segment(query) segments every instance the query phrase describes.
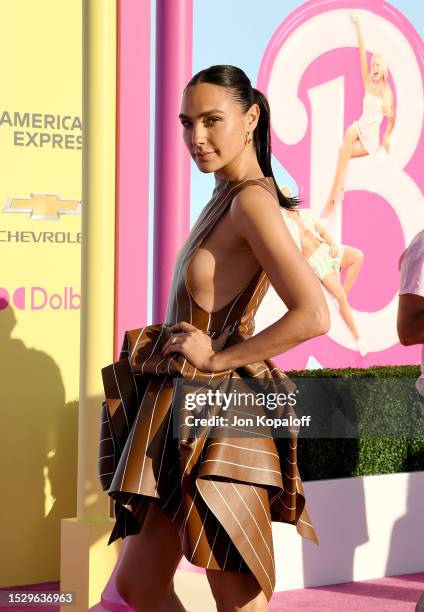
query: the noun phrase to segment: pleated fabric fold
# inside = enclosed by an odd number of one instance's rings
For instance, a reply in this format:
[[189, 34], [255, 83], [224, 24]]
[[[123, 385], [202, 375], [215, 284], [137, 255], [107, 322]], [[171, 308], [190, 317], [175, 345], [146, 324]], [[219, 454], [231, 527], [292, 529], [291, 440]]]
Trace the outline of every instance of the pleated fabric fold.
[[[156, 325], [127, 332], [119, 360], [102, 369], [106, 399], [103, 403], [99, 452], [99, 472], [102, 486], [115, 501], [116, 522], [108, 542], [140, 532], [149, 501], [156, 500], [175, 524], [180, 534], [184, 555], [192, 563], [206, 568], [253, 572], [269, 600], [275, 585], [275, 573], [271, 521], [292, 523], [302, 536], [318, 542], [305, 507], [304, 493], [297, 466], [297, 433], [294, 429], [287, 438], [258, 437], [214, 437], [210, 429], [197, 438], [196, 430], [179, 439], [174, 437], [173, 420], [176, 416], [172, 408], [174, 379], [178, 377], [192, 378], [193, 368], [178, 354], [161, 359], [160, 349], [170, 336], [169, 329]], [[234, 371], [196, 374], [205, 381], [229, 380], [230, 376], [252, 378], [259, 373], [280, 378], [287, 384], [291, 382], [270, 362], [259, 362]]]

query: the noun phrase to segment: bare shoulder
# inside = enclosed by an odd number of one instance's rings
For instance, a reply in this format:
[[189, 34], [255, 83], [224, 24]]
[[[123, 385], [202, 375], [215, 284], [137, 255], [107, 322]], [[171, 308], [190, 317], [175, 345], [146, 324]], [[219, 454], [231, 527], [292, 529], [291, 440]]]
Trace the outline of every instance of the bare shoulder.
[[258, 222], [266, 219], [268, 224], [271, 218], [281, 218], [281, 212], [279, 204], [275, 196], [266, 189], [258, 185], [248, 185], [241, 190], [233, 199], [230, 209], [230, 215], [234, 222], [241, 223], [248, 221], [254, 222]]
[[[267, 248], [272, 244], [280, 250], [282, 244], [286, 244], [289, 233], [283, 218], [281, 207], [275, 195], [262, 187], [255, 185], [249, 185], [236, 195], [230, 207], [230, 217], [235, 235], [248, 242], [253, 249]], [[298, 248], [293, 241], [294, 248]]]

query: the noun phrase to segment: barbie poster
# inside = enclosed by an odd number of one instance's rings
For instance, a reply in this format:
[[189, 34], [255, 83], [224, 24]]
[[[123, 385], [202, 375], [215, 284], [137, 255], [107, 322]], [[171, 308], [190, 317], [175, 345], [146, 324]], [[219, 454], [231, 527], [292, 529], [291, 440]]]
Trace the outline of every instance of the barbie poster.
[[[213, 54], [205, 47], [212, 34], [205, 31], [208, 7], [196, 4], [194, 36], [194, 69], [210, 64], [227, 63], [243, 66], [258, 89], [267, 95], [271, 109], [271, 128], [274, 172], [285, 194], [299, 196], [299, 210], [282, 213], [292, 236], [320, 280], [331, 313], [331, 328], [327, 334], [302, 345], [275, 359], [284, 369], [418, 363], [419, 347], [400, 347], [396, 330], [396, 316], [399, 282], [398, 261], [403, 251], [424, 224], [423, 177], [419, 170], [423, 162], [423, 51], [419, 3], [385, 2], [378, 0], [313, 0], [309, 2], [267, 2], [261, 15], [261, 27], [256, 30], [250, 15], [243, 16], [239, 2], [234, 2], [224, 10], [237, 12], [236, 27], [228, 37], [220, 30], [220, 47], [213, 46]], [[256, 333], [281, 317], [286, 307], [271, 286], [256, 316]], [[197, 216], [206, 178], [192, 173], [192, 220]], [[229, 18], [222, 24], [224, 28], [235, 22]]]

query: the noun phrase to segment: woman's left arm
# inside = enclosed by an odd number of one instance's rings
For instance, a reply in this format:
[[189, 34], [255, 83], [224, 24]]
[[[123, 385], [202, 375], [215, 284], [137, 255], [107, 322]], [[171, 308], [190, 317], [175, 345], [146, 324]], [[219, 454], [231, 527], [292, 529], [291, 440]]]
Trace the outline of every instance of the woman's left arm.
[[243, 365], [275, 356], [285, 352], [304, 341], [327, 332], [329, 328], [329, 311], [320, 284], [313, 271], [291, 237], [282, 217], [280, 207], [274, 198], [260, 187], [252, 186], [243, 190], [234, 198], [230, 211], [236, 233], [247, 242], [260, 265], [267, 275], [273, 287], [289, 310], [276, 322], [242, 343], [238, 343], [214, 354], [214, 369], [233, 369]]
[[392, 131], [395, 124], [395, 119], [394, 106], [393, 95], [390, 87], [387, 87], [387, 90], [383, 98], [383, 111], [384, 115], [388, 117], [388, 121], [386, 129], [383, 138], [382, 144], [386, 151], [389, 152], [390, 146], [390, 135]]
[[231, 205], [230, 212], [235, 234], [247, 242], [260, 265], [265, 272], [278, 295], [289, 309], [280, 319], [251, 338], [220, 350], [214, 350], [210, 337], [186, 322], [181, 322], [170, 329], [176, 333], [176, 341], [168, 343], [163, 351], [164, 355], [175, 351], [181, 353], [196, 367], [205, 371], [219, 371], [238, 368], [244, 365], [276, 356], [315, 336], [327, 333], [329, 326], [329, 311], [318, 280], [304, 257], [291, 237], [282, 217], [280, 208], [273, 196], [257, 186], [249, 186], [237, 194]]

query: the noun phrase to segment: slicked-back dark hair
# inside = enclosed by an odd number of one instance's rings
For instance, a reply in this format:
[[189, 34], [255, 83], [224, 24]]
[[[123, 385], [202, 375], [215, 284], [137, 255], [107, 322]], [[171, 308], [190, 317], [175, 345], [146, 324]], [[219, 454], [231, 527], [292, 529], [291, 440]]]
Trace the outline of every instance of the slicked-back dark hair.
[[260, 111], [258, 123], [253, 134], [253, 143], [256, 150], [258, 162], [264, 175], [273, 178], [280, 205], [285, 208], [292, 208], [298, 206], [298, 198], [287, 198], [281, 191], [274, 176], [271, 164], [270, 108], [267, 99], [263, 93], [252, 87], [250, 80], [241, 68], [230, 65], [214, 65], [200, 71], [191, 78], [185, 88], [201, 83], [207, 83], [217, 85], [226, 89], [240, 106], [243, 113], [247, 112], [254, 103], [258, 104]]

